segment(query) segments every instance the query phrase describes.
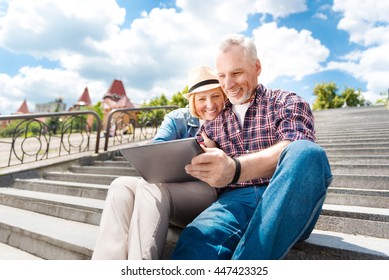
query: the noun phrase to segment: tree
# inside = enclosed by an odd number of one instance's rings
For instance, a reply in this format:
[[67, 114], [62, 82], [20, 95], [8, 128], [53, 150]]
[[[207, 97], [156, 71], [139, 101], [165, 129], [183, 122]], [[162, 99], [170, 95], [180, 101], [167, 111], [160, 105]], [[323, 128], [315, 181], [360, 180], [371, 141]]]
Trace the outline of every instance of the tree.
[[161, 96], [157, 97], [154, 98], [147, 103], [145, 103], [141, 106], [144, 107], [163, 106], [169, 105], [168, 104], [169, 102], [167, 98], [163, 93]]
[[349, 107], [353, 107], [362, 106], [365, 104], [365, 100], [361, 94], [361, 92], [360, 90], [356, 91], [355, 90], [354, 88], [345, 87], [345, 90], [341, 93], [341, 97], [347, 105]]
[[[183, 91], [179, 92], [172, 96], [172, 98], [170, 101], [163, 93], [161, 96], [154, 98], [147, 103], [143, 103], [142, 107], [152, 107], [161, 106], [176, 105], [182, 108], [188, 104], [188, 100], [183, 97], [183, 93], [187, 93], [188, 89], [186, 86]], [[139, 113], [138, 119], [141, 124], [147, 126], [160, 124], [162, 121], [167, 111], [160, 109], [162, 110], [154, 110], [146, 112]]]
[[384, 98], [381, 98], [377, 100], [376, 100], [375, 104], [378, 105], [387, 105], [389, 100], [389, 88], [387, 93], [385, 92], [381, 92], [380, 95]]
[[187, 106], [189, 102], [188, 101], [183, 95], [184, 94], [188, 92], [188, 87], [185, 87], [181, 92], [177, 92], [174, 96], [173, 94], [172, 98], [170, 102], [169, 101], [170, 105], [176, 105], [180, 107], [181, 108], [183, 108]]
[[316, 98], [313, 104], [313, 109], [316, 110], [320, 110], [324, 109], [335, 108], [334, 106], [335, 102], [338, 106], [340, 102], [339, 98], [336, 93], [338, 89], [335, 83], [333, 82], [329, 82], [331, 83], [327, 83], [317, 84], [315, 87], [313, 91]]
[[318, 110], [334, 108], [339, 108], [345, 105], [349, 107], [364, 106], [365, 102], [366, 102], [362, 95], [360, 90], [356, 91], [354, 88], [346, 87], [343, 92], [339, 95], [337, 94], [338, 88], [334, 82], [317, 84], [314, 89], [314, 94], [316, 98], [313, 105], [313, 110]]

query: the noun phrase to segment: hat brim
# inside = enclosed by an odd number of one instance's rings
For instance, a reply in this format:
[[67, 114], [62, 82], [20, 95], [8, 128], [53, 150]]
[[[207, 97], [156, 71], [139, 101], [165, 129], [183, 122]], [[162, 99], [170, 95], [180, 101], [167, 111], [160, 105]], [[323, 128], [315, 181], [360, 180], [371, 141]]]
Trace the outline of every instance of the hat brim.
[[189, 93], [187, 93], [183, 94], [183, 97], [187, 99], [189, 99], [190, 95], [194, 94], [195, 93], [207, 91], [213, 89], [218, 88], [221, 86], [218, 84], [207, 84], [209, 85], [205, 85], [197, 88]]

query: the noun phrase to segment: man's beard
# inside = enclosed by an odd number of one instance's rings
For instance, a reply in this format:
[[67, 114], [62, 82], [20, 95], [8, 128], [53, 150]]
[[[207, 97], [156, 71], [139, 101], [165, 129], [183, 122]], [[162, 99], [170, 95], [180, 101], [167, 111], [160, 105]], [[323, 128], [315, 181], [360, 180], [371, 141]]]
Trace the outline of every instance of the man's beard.
[[232, 100], [231, 98], [230, 101], [233, 105], [239, 105], [247, 103], [250, 99], [252, 95], [253, 94], [248, 91], [243, 92], [245, 93], [238, 99], [233, 101]]

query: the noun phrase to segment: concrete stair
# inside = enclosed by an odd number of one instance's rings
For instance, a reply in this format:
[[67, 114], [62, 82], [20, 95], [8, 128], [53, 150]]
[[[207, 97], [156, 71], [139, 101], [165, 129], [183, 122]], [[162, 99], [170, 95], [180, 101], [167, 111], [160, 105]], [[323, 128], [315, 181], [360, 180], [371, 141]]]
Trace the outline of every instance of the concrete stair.
[[[286, 259], [389, 259], [389, 111], [384, 107], [362, 107], [337, 109], [315, 112], [317, 136], [317, 142], [326, 150], [331, 164], [334, 180], [329, 189], [321, 215], [314, 231], [309, 239], [296, 245], [288, 255]], [[89, 259], [93, 251], [105, 198], [110, 182], [117, 177], [125, 175], [137, 176], [136, 171], [121, 157], [119, 152], [113, 151], [85, 159], [64, 163], [34, 171], [12, 174], [11, 179], [0, 180], [0, 213], [0, 259]], [[168, 257], [182, 229], [171, 226], [169, 230], [164, 258]]]
[[[112, 160], [118, 152], [111, 152], [103, 155], [69, 163], [59, 163], [58, 166], [44, 168], [36, 172], [23, 172], [13, 175], [12, 185], [0, 188], [0, 245], [4, 247], [4, 252], [0, 254], [0, 259], [90, 259], [92, 254], [97, 235], [105, 198], [111, 181], [121, 175], [137, 175], [133, 168], [123, 159], [119, 162]], [[85, 166], [86, 161], [89, 165]], [[11, 180], [2, 180], [6, 182]]]

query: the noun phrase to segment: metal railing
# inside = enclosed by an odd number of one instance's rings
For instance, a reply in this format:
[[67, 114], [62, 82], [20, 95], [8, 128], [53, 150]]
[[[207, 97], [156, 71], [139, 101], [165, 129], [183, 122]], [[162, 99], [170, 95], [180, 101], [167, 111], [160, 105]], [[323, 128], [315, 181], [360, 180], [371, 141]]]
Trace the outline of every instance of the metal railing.
[[150, 139], [156, 134], [157, 130], [161, 123], [165, 114], [170, 111], [179, 107], [177, 106], [157, 106], [153, 107], [148, 107], [125, 109], [115, 109], [111, 111], [107, 118], [105, 133], [104, 132], [105, 140], [104, 151], [107, 151], [111, 138], [112, 140], [112, 145], [116, 145], [126, 143]]
[[[98, 131], [101, 131], [101, 120], [95, 111], [78, 111], [76, 112], [63, 112], [36, 114], [24, 114], [0, 116], [0, 123], [8, 122], [7, 126], [1, 130], [7, 130], [7, 134], [0, 138], [1, 150], [0, 148], [1, 163], [0, 167], [4, 167], [6, 153], [8, 158], [5, 166], [10, 166], [57, 157], [88, 151], [92, 150], [91, 146], [92, 138], [95, 143], [94, 148], [95, 153], [98, 153], [100, 138]], [[95, 130], [93, 131], [92, 123], [87, 119], [90, 115], [95, 125]]]
[[177, 106], [162, 106], [160, 107], [130, 108], [112, 110], [107, 117], [106, 125], [103, 129], [103, 122], [97, 113], [91, 110], [85, 111], [59, 112], [53, 113], [31, 114], [7, 115], [0, 116], [0, 124], [7, 123], [0, 130], [0, 168], [13, 166], [67, 155], [92, 151], [100, 153], [100, 139], [103, 134], [105, 138], [104, 151], [107, 151], [109, 146], [115, 146], [136, 141], [151, 139], [155, 134], [165, 114], [170, 111], [179, 107]]

